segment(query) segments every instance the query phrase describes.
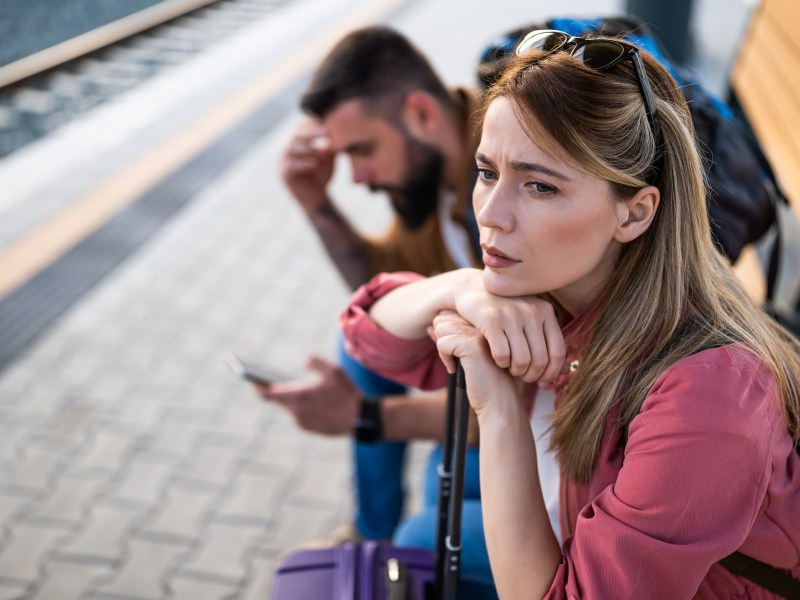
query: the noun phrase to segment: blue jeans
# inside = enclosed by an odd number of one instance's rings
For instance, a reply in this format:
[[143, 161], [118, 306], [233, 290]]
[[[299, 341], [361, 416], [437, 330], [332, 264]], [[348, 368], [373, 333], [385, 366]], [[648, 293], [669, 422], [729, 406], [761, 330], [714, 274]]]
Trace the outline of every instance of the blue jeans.
[[[437, 445], [430, 455], [425, 469], [423, 483], [423, 510], [400, 523], [406, 493], [402, 484], [406, 442], [354, 443], [356, 507], [355, 524], [359, 533], [366, 539], [392, 539], [396, 545], [434, 550], [437, 518], [438, 478], [438, 466], [441, 460], [441, 446]], [[469, 448], [467, 453], [462, 521], [461, 585], [458, 596], [466, 600], [485, 600], [497, 598], [492, 579], [485, 542], [480, 502], [478, 448]], [[406, 391], [405, 387], [382, 377], [365, 367], [348, 355], [340, 343], [340, 363], [343, 370], [364, 394], [378, 396], [402, 394]]]

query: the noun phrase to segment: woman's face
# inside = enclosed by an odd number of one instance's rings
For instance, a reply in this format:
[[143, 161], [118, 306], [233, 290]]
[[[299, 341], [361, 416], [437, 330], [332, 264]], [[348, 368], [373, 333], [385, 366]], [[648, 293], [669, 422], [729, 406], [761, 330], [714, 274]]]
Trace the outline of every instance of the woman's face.
[[493, 101], [486, 112], [481, 142], [477, 152], [478, 179], [473, 196], [485, 266], [483, 281], [488, 291], [503, 296], [531, 295], [549, 292], [573, 315], [588, 304], [609, 277], [621, 245], [615, 240], [619, 219], [610, 186], [606, 181], [580, 172], [547, 154], [527, 136], [508, 99], [501, 97]]

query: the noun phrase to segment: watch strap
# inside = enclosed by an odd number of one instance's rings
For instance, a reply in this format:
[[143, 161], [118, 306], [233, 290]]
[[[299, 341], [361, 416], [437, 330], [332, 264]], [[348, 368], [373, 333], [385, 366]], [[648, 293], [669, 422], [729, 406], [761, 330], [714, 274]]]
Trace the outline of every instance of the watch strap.
[[369, 443], [373, 443], [383, 439], [383, 432], [381, 414], [381, 403], [379, 398], [368, 396], [364, 396], [361, 400], [359, 414], [354, 425], [354, 437], [358, 442]]

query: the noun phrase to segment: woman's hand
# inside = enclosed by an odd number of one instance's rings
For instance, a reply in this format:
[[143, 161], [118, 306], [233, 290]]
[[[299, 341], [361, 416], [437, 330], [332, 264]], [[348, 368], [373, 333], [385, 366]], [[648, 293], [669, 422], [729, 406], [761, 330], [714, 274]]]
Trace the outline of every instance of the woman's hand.
[[505, 396], [516, 397], [514, 380], [507, 370], [498, 367], [490, 353], [486, 339], [477, 328], [453, 311], [444, 310], [435, 318], [430, 331], [431, 337], [435, 339], [440, 356], [450, 373], [454, 373], [456, 369], [455, 358], [459, 359], [464, 370], [470, 403], [480, 419], [487, 409], [498, 405], [497, 399]]
[[494, 362], [500, 367], [529, 383], [539, 381], [553, 382], [559, 375], [566, 356], [566, 349], [562, 333], [551, 303], [535, 296], [512, 298], [497, 296], [485, 290], [480, 271], [474, 269], [464, 281], [455, 298], [455, 308], [458, 314], [475, 326], [485, 339]]

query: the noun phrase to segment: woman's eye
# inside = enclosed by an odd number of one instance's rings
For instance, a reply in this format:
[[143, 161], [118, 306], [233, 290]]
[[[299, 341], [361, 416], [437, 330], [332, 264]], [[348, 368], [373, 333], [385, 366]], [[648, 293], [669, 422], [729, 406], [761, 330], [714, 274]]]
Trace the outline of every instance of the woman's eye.
[[478, 168], [478, 177], [483, 181], [495, 181], [496, 177], [495, 173], [488, 169], [482, 168]]
[[554, 187], [545, 183], [536, 181], [531, 183], [527, 184], [530, 189], [537, 195], [550, 195], [558, 191]]

